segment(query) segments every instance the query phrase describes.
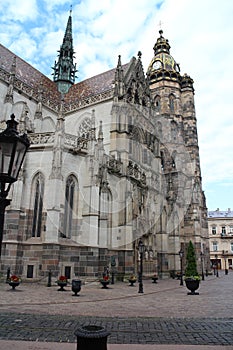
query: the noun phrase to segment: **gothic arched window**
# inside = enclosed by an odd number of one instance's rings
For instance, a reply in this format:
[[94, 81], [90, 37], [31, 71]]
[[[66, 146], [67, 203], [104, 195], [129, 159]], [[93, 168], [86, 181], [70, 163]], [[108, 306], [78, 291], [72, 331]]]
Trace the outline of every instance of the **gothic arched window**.
[[72, 175], [70, 175], [67, 179], [66, 183], [65, 192], [65, 201], [64, 214], [63, 229], [62, 236], [67, 238], [71, 238], [72, 234], [73, 221], [74, 217], [77, 213], [78, 199], [78, 186], [76, 178]]
[[175, 96], [171, 94], [169, 97], [169, 107], [171, 112], [174, 112], [175, 108], [174, 104], [175, 100]]
[[92, 127], [92, 122], [91, 118], [87, 117], [81, 122], [81, 123], [79, 127], [79, 133], [78, 131], [79, 136], [83, 137], [84, 138], [89, 139], [90, 133], [90, 131]]
[[173, 141], [177, 139], [177, 131], [178, 133], [177, 123], [174, 121], [172, 121], [171, 124], [171, 141]]
[[110, 246], [111, 244], [112, 236], [111, 238], [112, 217], [112, 195], [109, 188], [108, 188], [106, 183], [105, 182], [100, 190], [99, 197], [100, 202], [99, 203], [99, 244], [102, 246]]
[[165, 162], [164, 156], [164, 152], [161, 151], [160, 155], [161, 159], [161, 169], [164, 170]]
[[154, 104], [156, 112], [160, 112], [161, 106], [161, 100], [160, 96], [157, 95], [154, 100]]
[[39, 237], [41, 236], [42, 218], [43, 202], [44, 192], [44, 178], [42, 174], [38, 173], [35, 177], [33, 181], [33, 194], [34, 198], [33, 205], [32, 229], [32, 237]]

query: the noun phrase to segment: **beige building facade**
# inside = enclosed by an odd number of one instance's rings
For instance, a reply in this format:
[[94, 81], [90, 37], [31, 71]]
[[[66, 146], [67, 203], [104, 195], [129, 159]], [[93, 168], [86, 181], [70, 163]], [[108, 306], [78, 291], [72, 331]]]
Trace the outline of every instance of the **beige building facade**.
[[2, 273], [8, 268], [26, 278], [41, 278], [51, 271], [54, 276], [65, 274], [70, 278], [76, 275], [97, 277], [108, 266], [116, 271], [119, 278], [130, 273], [137, 273], [139, 264], [138, 243], [141, 237], [145, 248], [144, 257], [144, 275], [157, 273], [163, 278], [180, 269], [179, 250], [186, 251], [189, 240], [193, 241], [197, 251], [199, 271], [201, 269], [200, 254], [205, 254], [205, 269], [209, 269], [209, 252], [206, 202], [202, 187], [195, 109], [193, 81], [187, 74], [181, 75], [179, 66], [171, 55], [169, 43], [161, 30], [154, 46], [154, 54], [145, 74], [141, 60], [141, 51], [124, 66], [119, 55], [115, 68], [91, 78], [75, 83], [76, 66], [73, 62], [72, 18], [70, 14], [58, 59], [54, 66], [54, 77], [52, 81], [6, 48], [0, 45], [1, 66], [0, 71], [0, 83], [1, 129], [5, 129], [5, 122], [13, 112], [18, 122], [18, 131], [27, 133], [31, 144], [18, 181], [12, 185], [10, 196], [11, 204], [7, 209], [1, 263]]
[[209, 240], [210, 238], [210, 256], [211, 264], [212, 268], [215, 268], [227, 270], [232, 269], [233, 259], [233, 211], [229, 208], [228, 210], [222, 211], [218, 209], [214, 211], [209, 211], [208, 214]]

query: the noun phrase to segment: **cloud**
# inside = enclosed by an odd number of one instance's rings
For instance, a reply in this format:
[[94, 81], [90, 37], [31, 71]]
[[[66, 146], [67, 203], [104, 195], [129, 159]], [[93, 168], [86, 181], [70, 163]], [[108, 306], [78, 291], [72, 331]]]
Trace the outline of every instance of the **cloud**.
[[3, 16], [1, 19], [2, 22], [13, 21], [18, 21], [22, 23], [26, 21], [30, 21], [35, 20], [38, 14], [37, 0], [13, 0], [15, 1], [9, 0], [5, 0], [1, 2], [1, 12]]

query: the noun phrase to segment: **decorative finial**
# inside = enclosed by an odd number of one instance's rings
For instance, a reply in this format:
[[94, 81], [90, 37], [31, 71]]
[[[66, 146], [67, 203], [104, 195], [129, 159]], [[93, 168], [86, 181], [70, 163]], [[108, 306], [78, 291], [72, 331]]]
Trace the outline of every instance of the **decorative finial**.
[[160, 20], [158, 25], [161, 31], [162, 27], [162, 23], [163, 24], [161, 20]]
[[142, 53], [141, 51], [138, 51], [138, 58], [141, 59]]
[[70, 17], [72, 13], [72, 3], [70, 6]]

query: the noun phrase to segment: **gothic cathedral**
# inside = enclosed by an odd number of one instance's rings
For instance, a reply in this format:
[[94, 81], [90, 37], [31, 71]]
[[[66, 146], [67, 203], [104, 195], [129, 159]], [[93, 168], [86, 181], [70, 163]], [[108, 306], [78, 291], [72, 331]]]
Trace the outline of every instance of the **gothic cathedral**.
[[72, 29], [72, 18], [70, 14], [58, 58], [54, 65], [53, 81], [0, 44], [1, 61], [0, 72], [0, 128], [4, 131], [6, 122], [13, 112], [18, 123], [18, 132], [27, 134], [31, 144], [17, 182], [12, 185], [9, 195], [11, 202], [6, 211], [0, 272], [4, 273], [9, 268], [26, 279], [41, 279], [51, 271], [54, 277], [64, 273], [69, 279], [75, 276], [94, 278], [102, 274], [106, 267], [114, 268], [118, 278], [122, 280], [126, 274], [137, 273], [139, 262], [138, 243], [140, 238], [144, 245], [144, 276], [150, 276], [156, 273], [163, 279], [180, 270], [180, 250], [186, 251], [190, 239], [195, 245], [199, 271], [201, 267], [200, 253], [204, 254], [204, 269], [208, 270], [209, 255], [206, 202], [202, 187], [194, 97], [193, 79], [187, 75], [181, 75], [179, 66], [171, 55], [169, 41], [165, 39], [161, 30], [153, 49], [154, 55], [145, 74], [141, 60], [141, 52], [124, 65], [119, 55], [116, 68], [75, 84], [76, 67], [74, 60]]

